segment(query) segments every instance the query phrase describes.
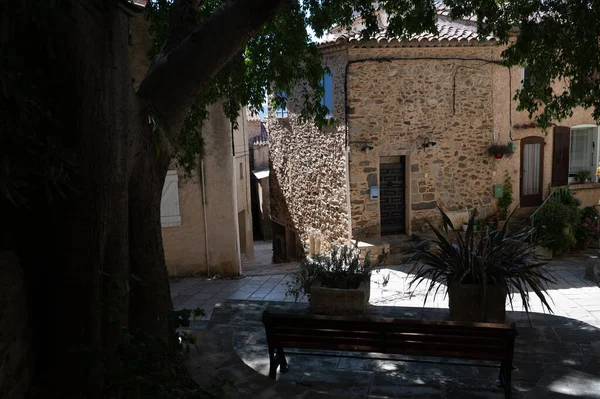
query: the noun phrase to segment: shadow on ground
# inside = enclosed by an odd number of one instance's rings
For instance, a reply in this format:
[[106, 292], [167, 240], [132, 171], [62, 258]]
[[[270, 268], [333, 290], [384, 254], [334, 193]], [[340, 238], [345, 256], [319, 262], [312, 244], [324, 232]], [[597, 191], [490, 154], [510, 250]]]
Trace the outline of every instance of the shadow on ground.
[[[491, 365], [459, 360], [335, 352], [302, 351], [296, 350], [288, 353], [290, 368], [289, 373], [277, 375], [279, 379], [318, 391], [346, 397], [374, 398], [411, 398], [416, 397], [441, 398], [503, 398], [503, 390], [495, 386], [498, 370]], [[513, 398], [600, 398], [600, 330], [581, 321], [553, 315], [533, 313], [529, 317], [523, 312], [507, 312], [510, 320], [516, 322], [519, 335], [516, 342], [513, 393]], [[234, 333], [234, 345], [237, 352], [247, 364], [263, 375], [268, 375], [268, 356], [261, 316], [265, 309], [282, 312], [309, 312], [308, 304], [256, 301], [226, 301], [217, 303], [208, 328], [231, 327]], [[442, 320], [448, 317], [448, 309], [369, 306], [370, 314], [396, 318]]]

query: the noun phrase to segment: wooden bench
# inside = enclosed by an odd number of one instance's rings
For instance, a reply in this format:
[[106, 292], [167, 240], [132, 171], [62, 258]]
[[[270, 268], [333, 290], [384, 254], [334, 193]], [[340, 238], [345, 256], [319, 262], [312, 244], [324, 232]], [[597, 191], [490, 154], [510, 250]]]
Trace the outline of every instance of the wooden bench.
[[335, 317], [331, 316], [272, 313], [265, 310], [262, 320], [265, 326], [270, 362], [269, 377], [275, 380], [277, 367], [283, 372], [289, 370], [283, 349], [292, 348], [360, 352], [468, 359], [500, 362], [499, 384], [504, 387], [506, 399], [511, 397], [511, 375], [514, 345], [517, 332], [514, 324], [470, 323], [435, 321], [405, 320], [376, 317]]

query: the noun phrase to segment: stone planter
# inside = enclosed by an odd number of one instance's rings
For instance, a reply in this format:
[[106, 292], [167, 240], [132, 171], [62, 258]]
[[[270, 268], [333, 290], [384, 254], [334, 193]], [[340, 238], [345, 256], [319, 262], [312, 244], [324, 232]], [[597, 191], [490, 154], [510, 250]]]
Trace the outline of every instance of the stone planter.
[[312, 312], [316, 314], [332, 315], [347, 316], [364, 315], [370, 296], [370, 279], [362, 282], [357, 289], [340, 289], [323, 287], [320, 280], [312, 284], [310, 290], [310, 304]]
[[544, 260], [551, 260], [553, 256], [553, 252], [552, 249], [546, 247], [540, 246], [535, 246], [534, 251], [536, 259], [537, 258]]
[[507, 294], [506, 287], [499, 285], [487, 285], [487, 297], [484, 302], [484, 289], [483, 285], [475, 284], [464, 284], [453, 282], [449, 282], [448, 291], [450, 314], [450, 319], [454, 321], [475, 322], [506, 323], [506, 313], [505, 306]]

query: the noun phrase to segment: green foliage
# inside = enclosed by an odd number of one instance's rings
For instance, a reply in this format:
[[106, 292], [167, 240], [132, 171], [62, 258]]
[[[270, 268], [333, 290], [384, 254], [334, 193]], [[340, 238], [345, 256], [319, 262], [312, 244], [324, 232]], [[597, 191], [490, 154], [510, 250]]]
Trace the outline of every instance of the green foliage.
[[554, 253], [560, 254], [567, 252], [575, 245], [576, 241], [575, 233], [580, 222], [579, 202], [573, 195], [567, 187], [557, 189], [551, 194], [551, 198], [545, 202], [535, 215], [533, 221], [536, 232], [536, 240], [542, 245], [552, 249]]
[[[172, 143], [175, 150], [175, 157], [188, 173], [196, 167], [196, 159], [203, 151], [201, 130], [202, 124], [209, 116], [205, 109], [218, 99], [225, 98], [224, 109], [225, 114], [236, 128], [237, 117], [242, 107], [248, 105], [251, 112], [259, 112], [268, 93], [272, 107], [287, 107], [286, 93], [293, 93], [295, 98], [300, 100], [300, 121], [314, 121], [317, 126], [331, 126], [337, 122], [327, 117], [329, 110], [320, 102], [324, 92], [322, 77], [329, 70], [322, 62], [322, 54], [307, 33], [307, 27], [311, 27], [319, 37], [333, 26], [349, 27], [358, 13], [365, 19], [366, 27], [362, 34], [366, 37], [378, 31], [376, 9], [384, 9], [391, 15], [389, 35], [409, 36], [423, 31], [436, 32], [434, 7], [430, 0], [418, 0], [407, 3], [400, 1], [380, 2], [377, 7], [370, 0], [334, 1], [323, 2], [316, 0], [293, 2], [249, 40], [245, 48], [220, 71], [208, 88], [203, 91], [192, 108], [176, 143]], [[151, 22], [150, 32], [152, 40], [149, 57], [153, 58], [159, 53], [167, 36], [171, 3], [166, 0], [149, 0], [148, 15]], [[205, 21], [223, 4], [222, 0], [202, 1], [198, 13], [198, 23]]]
[[505, 172], [505, 179], [503, 185], [503, 195], [498, 200], [498, 206], [502, 209], [500, 218], [502, 220], [506, 220], [508, 216], [508, 212], [511, 205], [513, 201], [513, 187], [512, 180], [507, 169]]
[[[478, 16], [478, 28], [482, 38], [492, 33], [503, 43], [508, 43], [514, 28], [519, 28], [517, 40], [503, 52], [506, 66], [526, 66], [526, 81], [522, 88], [517, 91], [515, 98], [519, 100], [519, 110], [527, 110], [542, 128], [548, 128], [552, 121], [559, 121], [571, 116], [575, 107], [580, 106], [593, 109], [593, 116], [596, 121], [600, 120], [600, 77], [597, 70], [600, 59], [598, 48], [598, 22], [600, 18], [600, 2], [587, 0], [577, 1], [557, 1], [535, 0], [527, 1], [463, 0], [446, 0], [445, 3], [453, 9], [451, 15], [455, 17], [473, 15]], [[554, 83], [559, 83], [559, 90], [553, 91]], [[519, 88], [519, 82], [514, 82], [513, 87]]]
[[351, 247], [345, 245], [342, 247], [333, 247], [329, 255], [325, 255], [315, 254], [312, 258], [308, 258], [302, 261], [298, 269], [293, 275], [293, 280], [287, 283], [288, 289], [286, 296], [291, 295], [297, 300], [304, 295], [310, 297], [310, 288], [316, 280], [321, 280], [323, 286], [331, 288], [348, 289], [356, 289], [362, 281], [370, 278], [372, 270], [368, 252], [363, 263], [360, 258], [360, 251], [357, 246]]
[[[280, 93], [289, 93], [298, 87], [303, 109], [301, 117], [305, 120], [314, 119], [317, 124], [324, 125], [331, 123], [326, 117], [328, 111], [321, 103], [320, 99], [324, 92], [321, 82], [322, 77], [327, 69], [321, 64], [321, 54], [310, 40], [306, 31], [306, 14], [298, 2], [278, 15], [248, 42], [247, 46], [228, 63], [215, 77], [212, 82], [201, 94], [191, 108], [177, 141], [173, 146], [175, 159], [188, 173], [197, 167], [197, 157], [203, 155], [202, 125], [209, 117], [207, 107], [223, 97], [223, 110], [235, 129], [237, 125], [237, 118], [243, 106], [249, 106], [250, 112], [257, 112], [262, 109], [267, 91], [271, 94], [273, 106], [286, 107], [286, 98]], [[151, 43], [149, 55], [152, 59], [159, 53], [167, 36], [171, 3], [163, 0], [151, 0], [149, 4], [147, 15], [151, 22], [150, 27]], [[198, 11], [198, 25], [208, 19], [222, 3], [222, 0], [203, 1]]]
[[580, 183], [584, 183], [591, 179], [592, 177], [592, 172], [590, 171], [580, 171], [576, 176], [577, 181]]
[[538, 297], [546, 308], [550, 310], [545, 294], [547, 284], [553, 281], [551, 277], [545, 275], [540, 268], [545, 263], [535, 262], [533, 254], [533, 247], [528, 242], [533, 230], [510, 234], [506, 230], [506, 226], [500, 231], [491, 230], [476, 236], [474, 230], [476, 211], [470, 216], [467, 230], [463, 237], [460, 232], [454, 232], [454, 241], [450, 235], [450, 231], [454, 231], [454, 226], [444, 211], [440, 208], [443, 224], [441, 229], [429, 224], [438, 239], [422, 241], [410, 261], [416, 264], [409, 273], [414, 275], [409, 285], [428, 284], [426, 299], [432, 291], [435, 296], [441, 287], [448, 286], [449, 281], [467, 284], [494, 285], [503, 285], [507, 288], [511, 302], [516, 293], [521, 297], [525, 310], [529, 312], [530, 290]]

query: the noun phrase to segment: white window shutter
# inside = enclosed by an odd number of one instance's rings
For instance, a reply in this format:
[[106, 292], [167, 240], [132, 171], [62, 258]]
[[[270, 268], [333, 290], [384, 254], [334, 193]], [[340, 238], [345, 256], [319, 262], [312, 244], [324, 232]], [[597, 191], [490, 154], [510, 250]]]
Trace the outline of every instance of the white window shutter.
[[181, 218], [179, 206], [178, 181], [177, 170], [168, 170], [162, 192], [161, 205], [161, 223], [162, 227], [172, 227], [181, 225]]

